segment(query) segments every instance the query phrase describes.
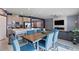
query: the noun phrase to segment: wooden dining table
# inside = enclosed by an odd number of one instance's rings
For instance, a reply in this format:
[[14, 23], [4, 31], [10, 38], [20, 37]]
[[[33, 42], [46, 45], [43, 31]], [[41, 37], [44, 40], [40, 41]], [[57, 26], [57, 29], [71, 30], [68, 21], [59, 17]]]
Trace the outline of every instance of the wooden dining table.
[[26, 40], [30, 41], [34, 43], [37, 43], [37, 50], [39, 50], [39, 41], [42, 40], [43, 37], [47, 36], [48, 32], [43, 32], [45, 33], [38, 33], [27, 35], [28, 34], [21, 36], [21, 37]]

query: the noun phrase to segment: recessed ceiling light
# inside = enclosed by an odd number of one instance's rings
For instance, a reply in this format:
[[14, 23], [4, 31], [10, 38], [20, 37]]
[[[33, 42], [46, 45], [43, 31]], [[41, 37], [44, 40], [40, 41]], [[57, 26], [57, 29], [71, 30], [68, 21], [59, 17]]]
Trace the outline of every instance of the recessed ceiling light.
[[27, 9], [30, 10], [30, 8]]

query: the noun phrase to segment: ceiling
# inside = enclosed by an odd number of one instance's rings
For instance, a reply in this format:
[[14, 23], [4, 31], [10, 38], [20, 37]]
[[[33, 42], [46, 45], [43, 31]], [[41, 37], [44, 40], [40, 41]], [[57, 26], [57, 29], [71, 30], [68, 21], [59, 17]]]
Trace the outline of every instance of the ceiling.
[[46, 19], [47, 18], [51, 18], [56, 15], [57, 16], [64, 16], [77, 15], [79, 14], [79, 8], [4, 8], [10, 13], [12, 13], [18, 15], [32, 16], [38, 17]]

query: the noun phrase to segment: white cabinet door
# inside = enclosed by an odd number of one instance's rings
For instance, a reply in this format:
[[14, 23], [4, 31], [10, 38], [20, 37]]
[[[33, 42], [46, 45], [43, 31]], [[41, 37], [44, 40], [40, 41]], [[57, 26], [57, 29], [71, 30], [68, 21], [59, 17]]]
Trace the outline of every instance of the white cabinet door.
[[5, 38], [6, 36], [6, 17], [5, 16], [1, 16], [0, 14], [0, 40]]

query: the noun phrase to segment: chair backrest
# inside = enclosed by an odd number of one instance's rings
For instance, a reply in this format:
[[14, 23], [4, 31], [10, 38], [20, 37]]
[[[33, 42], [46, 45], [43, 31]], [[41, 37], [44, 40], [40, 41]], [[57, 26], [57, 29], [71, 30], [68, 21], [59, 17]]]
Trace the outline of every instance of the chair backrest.
[[38, 33], [41, 32], [41, 29], [38, 29], [37, 31]]
[[29, 35], [34, 34], [36, 32], [33, 30], [28, 30], [27, 33]]
[[52, 32], [54, 32], [58, 29], [53, 28], [55, 29], [52, 29]]
[[55, 29], [54, 32], [53, 43], [56, 43], [58, 39], [59, 30]]
[[46, 50], [50, 49], [52, 46], [52, 41], [54, 34], [53, 32], [52, 32], [48, 34], [46, 40]]
[[12, 39], [12, 44], [14, 51], [20, 51], [20, 47], [18, 41], [18, 39], [13, 36]]
[[46, 32], [45, 28], [41, 28], [42, 33], [43, 32]]

